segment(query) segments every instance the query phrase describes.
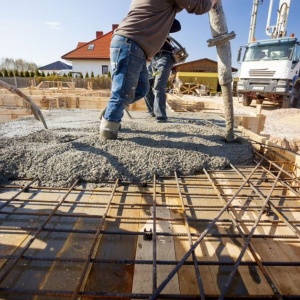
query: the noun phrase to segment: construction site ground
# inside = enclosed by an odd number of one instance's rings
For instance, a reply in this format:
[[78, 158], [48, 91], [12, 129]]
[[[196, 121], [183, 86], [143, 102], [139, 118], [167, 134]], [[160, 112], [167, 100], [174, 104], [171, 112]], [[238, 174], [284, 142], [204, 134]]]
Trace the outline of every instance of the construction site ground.
[[[237, 125], [248, 124], [251, 130], [263, 119], [262, 131], [258, 133], [239, 127], [235, 128], [236, 139], [232, 144], [224, 140], [225, 130], [221, 97], [202, 97], [186, 96], [182, 99], [170, 96], [168, 112], [169, 123], [157, 123], [144, 111], [130, 110], [124, 116], [118, 140], [99, 141], [99, 109], [58, 108], [42, 110], [48, 129], [31, 116], [0, 123], [0, 299], [244, 299], [300, 299], [299, 275], [300, 243], [299, 219], [300, 215], [299, 181], [299, 127], [300, 109], [278, 109], [266, 102], [258, 109], [255, 104], [244, 108], [237, 97], [234, 106]], [[264, 143], [266, 139], [275, 143]]]

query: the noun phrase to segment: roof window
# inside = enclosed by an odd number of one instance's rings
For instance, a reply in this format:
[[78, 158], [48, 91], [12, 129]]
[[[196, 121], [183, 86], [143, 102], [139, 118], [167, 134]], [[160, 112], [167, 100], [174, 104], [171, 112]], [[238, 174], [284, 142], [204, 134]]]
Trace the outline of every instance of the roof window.
[[88, 50], [93, 50], [94, 48], [94, 44], [89, 44], [88, 46]]

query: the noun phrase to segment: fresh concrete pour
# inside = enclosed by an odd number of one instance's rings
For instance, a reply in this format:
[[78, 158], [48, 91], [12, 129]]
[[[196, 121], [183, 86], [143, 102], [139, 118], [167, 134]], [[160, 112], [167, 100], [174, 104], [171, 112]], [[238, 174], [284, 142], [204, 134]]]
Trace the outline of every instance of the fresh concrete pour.
[[62, 110], [52, 110], [43, 112], [48, 128], [44, 129], [43, 125], [32, 117], [21, 119], [0, 124], [0, 179], [2, 183], [11, 178], [21, 177], [30, 178], [39, 177], [42, 185], [57, 187], [68, 187], [77, 177], [96, 186], [98, 182], [119, 179], [129, 181], [137, 181], [144, 182], [153, 179], [154, 174], [162, 176], [174, 175], [175, 170], [180, 175], [193, 175], [205, 168], [210, 169], [225, 169], [229, 164], [251, 164], [252, 148], [247, 140], [239, 137], [233, 143], [227, 143], [224, 138], [226, 132], [225, 127], [217, 126], [208, 120], [213, 120], [217, 123], [224, 125], [224, 120], [215, 116], [192, 112], [184, 113], [168, 112], [170, 123], [157, 123], [144, 112], [130, 111], [131, 118], [125, 113], [122, 123], [122, 127], [117, 140], [99, 141], [99, 110]]

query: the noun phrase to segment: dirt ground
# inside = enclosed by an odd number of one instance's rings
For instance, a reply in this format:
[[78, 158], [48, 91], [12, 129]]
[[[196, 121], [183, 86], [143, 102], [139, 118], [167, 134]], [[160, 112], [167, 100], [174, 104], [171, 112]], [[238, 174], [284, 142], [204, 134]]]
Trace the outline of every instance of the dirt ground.
[[[294, 152], [300, 152], [300, 109], [293, 108], [287, 109], [282, 109], [270, 102], [266, 101], [261, 105], [261, 110], [259, 110], [259, 106], [256, 105], [255, 101], [248, 107], [243, 106], [241, 98], [234, 97], [234, 115], [251, 115], [255, 116], [258, 112], [266, 116], [266, 119], [264, 129], [260, 134], [264, 135], [269, 136], [269, 140], [275, 143], [280, 147], [290, 150]], [[204, 97], [200, 100], [212, 103], [212, 108], [219, 108], [222, 112], [223, 102], [222, 97]], [[185, 98], [192, 98], [196, 98], [191, 96], [185, 96]]]
[[[293, 108], [287, 109], [282, 109], [277, 107], [273, 104], [269, 102], [262, 103], [262, 108], [261, 113], [266, 115], [265, 127], [261, 134], [269, 135], [269, 140], [275, 143], [284, 148], [300, 154], [300, 109]], [[246, 109], [251, 110], [255, 113], [258, 110], [255, 103], [248, 107], [244, 107], [240, 104], [239, 109], [246, 110]]]

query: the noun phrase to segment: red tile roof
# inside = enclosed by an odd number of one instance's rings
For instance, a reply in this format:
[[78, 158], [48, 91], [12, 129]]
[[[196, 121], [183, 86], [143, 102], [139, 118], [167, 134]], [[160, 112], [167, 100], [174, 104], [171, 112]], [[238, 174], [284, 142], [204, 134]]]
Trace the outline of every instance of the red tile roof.
[[[110, 59], [110, 44], [113, 33], [113, 31], [111, 31], [106, 34], [99, 37], [87, 43], [79, 42], [76, 49], [73, 50], [62, 56], [62, 58], [67, 60], [78, 59]], [[89, 51], [89, 47], [91, 48]]]

